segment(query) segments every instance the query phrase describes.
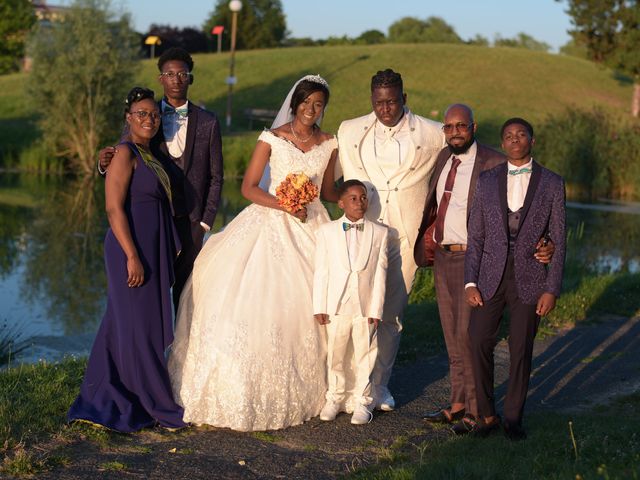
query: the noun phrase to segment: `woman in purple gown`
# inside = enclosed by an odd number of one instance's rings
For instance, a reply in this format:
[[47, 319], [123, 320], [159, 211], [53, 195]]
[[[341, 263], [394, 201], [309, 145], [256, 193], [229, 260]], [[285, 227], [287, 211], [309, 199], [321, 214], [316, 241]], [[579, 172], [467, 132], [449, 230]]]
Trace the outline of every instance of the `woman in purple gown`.
[[165, 359], [165, 351], [173, 339], [170, 287], [173, 282], [173, 261], [179, 249], [179, 242], [171, 219], [169, 178], [159, 162], [149, 154], [149, 143], [160, 127], [160, 115], [153, 91], [137, 87], [127, 95], [125, 115], [131, 141], [121, 144], [110, 165], [105, 188], [107, 213], [110, 225], [104, 244], [104, 250], [108, 287], [107, 308], [95, 340], [79, 395], [69, 410], [68, 421], [87, 421], [121, 432], [130, 432], [154, 425], [172, 429], [184, 427], [182, 408], [174, 402]]

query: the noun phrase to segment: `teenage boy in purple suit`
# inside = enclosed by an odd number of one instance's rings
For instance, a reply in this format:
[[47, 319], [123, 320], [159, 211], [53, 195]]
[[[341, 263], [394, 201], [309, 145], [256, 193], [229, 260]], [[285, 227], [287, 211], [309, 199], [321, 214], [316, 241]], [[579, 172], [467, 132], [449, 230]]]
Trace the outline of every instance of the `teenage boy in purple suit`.
[[[495, 411], [494, 392], [494, 366], [493, 355], [500, 323], [505, 307], [509, 306], [510, 316], [509, 336], [510, 366], [508, 391], [505, 398], [503, 426], [506, 436], [513, 441], [527, 438], [522, 422], [531, 369], [533, 345], [540, 319], [553, 309], [561, 289], [566, 244], [565, 221], [565, 189], [563, 179], [533, 160], [530, 153], [535, 142], [532, 126], [523, 118], [510, 118], [501, 128], [502, 148], [507, 156], [507, 162], [484, 172], [480, 176], [469, 219], [467, 252], [465, 258], [465, 290], [467, 301], [472, 308], [469, 328], [478, 410], [478, 418], [468, 419], [470, 431], [484, 436], [500, 426], [500, 418]], [[548, 266], [541, 264], [534, 256], [536, 242], [545, 236], [555, 242], [555, 252]]]

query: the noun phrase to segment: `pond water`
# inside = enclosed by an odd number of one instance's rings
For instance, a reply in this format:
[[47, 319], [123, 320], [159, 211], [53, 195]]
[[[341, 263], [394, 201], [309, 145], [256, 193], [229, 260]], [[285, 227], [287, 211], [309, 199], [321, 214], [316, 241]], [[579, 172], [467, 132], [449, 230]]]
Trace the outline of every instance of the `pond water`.
[[[106, 284], [102, 252], [102, 241], [107, 228], [102, 180], [82, 181], [22, 174], [1, 173], [0, 178], [0, 335], [12, 330], [34, 345], [22, 355], [23, 360], [54, 359], [65, 353], [86, 354], [102, 315], [106, 300]], [[570, 236], [568, 258], [580, 261], [599, 272], [640, 271], [640, 204], [607, 203], [588, 205], [569, 202], [567, 211]], [[213, 229], [217, 231], [248, 203], [240, 195], [238, 182], [228, 181], [224, 185], [222, 206]]]

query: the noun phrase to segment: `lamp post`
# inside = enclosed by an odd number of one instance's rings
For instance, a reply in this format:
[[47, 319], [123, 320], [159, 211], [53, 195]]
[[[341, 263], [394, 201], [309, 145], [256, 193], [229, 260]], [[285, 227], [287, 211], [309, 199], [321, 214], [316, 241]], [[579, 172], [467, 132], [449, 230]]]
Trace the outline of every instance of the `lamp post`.
[[230, 50], [230, 73], [227, 79], [228, 89], [226, 120], [226, 128], [230, 130], [231, 122], [232, 96], [233, 90], [233, 86], [236, 82], [236, 77], [234, 76], [235, 58], [236, 35], [237, 29], [237, 15], [243, 6], [241, 0], [231, 0], [229, 3], [229, 7], [232, 13], [231, 43]]

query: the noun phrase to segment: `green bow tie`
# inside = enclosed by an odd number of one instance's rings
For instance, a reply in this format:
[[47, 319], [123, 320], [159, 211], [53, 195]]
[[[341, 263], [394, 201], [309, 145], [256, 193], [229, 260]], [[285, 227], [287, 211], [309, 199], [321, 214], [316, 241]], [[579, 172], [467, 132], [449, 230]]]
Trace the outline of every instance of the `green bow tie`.
[[163, 111], [163, 115], [177, 115], [182, 118], [187, 118], [188, 114], [188, 108], [186, 105], [181, 107], [175, 108], [168, 104], [165, 104], [165, 107]]
[[519, 168], [521, 169], [509, 170], [508, 173], [510, 175], [517, 175], [525, 173], [531, 173], [533, 169], [529, 168]]
[[342, 226], [344, 231], [348, 231], [349, 229], [354, 228], [358, 231], [363, 231], [364, 227], [364, 223], [362, 223], [352, 224], [347, 222], [343, 222]]

